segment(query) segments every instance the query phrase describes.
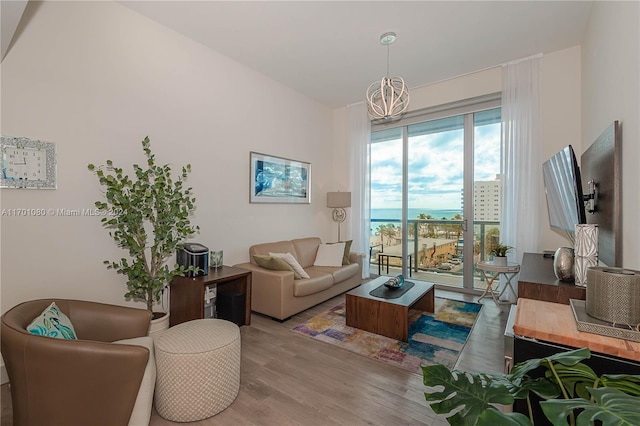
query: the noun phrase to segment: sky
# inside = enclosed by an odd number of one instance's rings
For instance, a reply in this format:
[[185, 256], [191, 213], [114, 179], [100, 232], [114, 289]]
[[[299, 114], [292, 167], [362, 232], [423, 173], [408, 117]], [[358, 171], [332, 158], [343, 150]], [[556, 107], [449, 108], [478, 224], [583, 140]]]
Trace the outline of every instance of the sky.
[[[408, 144], [408, 208], [424, 208], [428, 210], [461, 209], [461, 192], [463, 185], [463, 129], [452, 130], [409, 137]], [[402, 139], [371, 144], [371, 208], [401, 208], [402, 180]], [[500, 123], [475, 127], [474, 144], [474, 181], [493, 180], [500, 171]]]

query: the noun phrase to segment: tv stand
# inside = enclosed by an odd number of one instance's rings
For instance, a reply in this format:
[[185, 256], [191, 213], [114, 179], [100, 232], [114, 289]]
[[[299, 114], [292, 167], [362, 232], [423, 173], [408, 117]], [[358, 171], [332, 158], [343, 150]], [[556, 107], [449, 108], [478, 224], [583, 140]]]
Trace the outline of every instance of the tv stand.
[[569, 299], [586, 300], [586, 288], [578, 286], [572, 283], [562, 282], [556, 278], [553, 268], [553, 258], [544, 257], [541, 253], [524, 253], [518, 283], [518, 294], [519, 298], [523, 298], [539, 300], [556, 303], [569, 304]]

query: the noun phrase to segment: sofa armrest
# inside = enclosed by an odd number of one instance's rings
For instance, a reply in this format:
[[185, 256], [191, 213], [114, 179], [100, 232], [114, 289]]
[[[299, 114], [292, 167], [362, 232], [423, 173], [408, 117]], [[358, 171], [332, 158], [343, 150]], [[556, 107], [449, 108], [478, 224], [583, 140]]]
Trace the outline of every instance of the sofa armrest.
[[251, 310], [268, 315], [278, 317], [283, 310], [284, 302], [285, 297], [293, 295], [294, 275], [293, 271], [281, 271], [269, 270], [250, 263], [244, 263], [233, 266], [252, 271], [252, 285]]
[[363, 266], [364, 260], [366, 256], [364, 253], [362, 253], [350, 252], [349, 257], [349, 261], [352, 263], [358, 263], [362, 268]]

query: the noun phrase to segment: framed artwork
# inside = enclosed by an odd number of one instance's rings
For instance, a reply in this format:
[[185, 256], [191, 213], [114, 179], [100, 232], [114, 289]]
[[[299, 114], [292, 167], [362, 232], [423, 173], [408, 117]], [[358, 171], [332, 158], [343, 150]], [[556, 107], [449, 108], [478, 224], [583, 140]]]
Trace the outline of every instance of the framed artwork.
[[287, 203], [310, 204], [311, 164], [309, 163], [274, 156], [251, 152], [250, 157], [250, 203]]
[[14, 137], [2, 136], [0, 146], [2, 157], [2, 172], [0, 183], [0, 188], [56, 189], [56, 148], [54, 143], [35, 140], [23, 137]]

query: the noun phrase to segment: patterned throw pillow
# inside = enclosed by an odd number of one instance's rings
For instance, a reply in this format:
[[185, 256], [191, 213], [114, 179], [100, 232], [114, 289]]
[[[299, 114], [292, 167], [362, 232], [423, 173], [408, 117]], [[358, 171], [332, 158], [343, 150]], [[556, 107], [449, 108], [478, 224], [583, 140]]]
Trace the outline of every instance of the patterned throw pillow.
[[52, 302], [42, 313], [31, 322], [27, 328], [27, 331], [32, 334], [61, 339], [73, 340], [77, 340], [76, 334], [72, 324], [68, 317], [60, 311], [55, 302]]

